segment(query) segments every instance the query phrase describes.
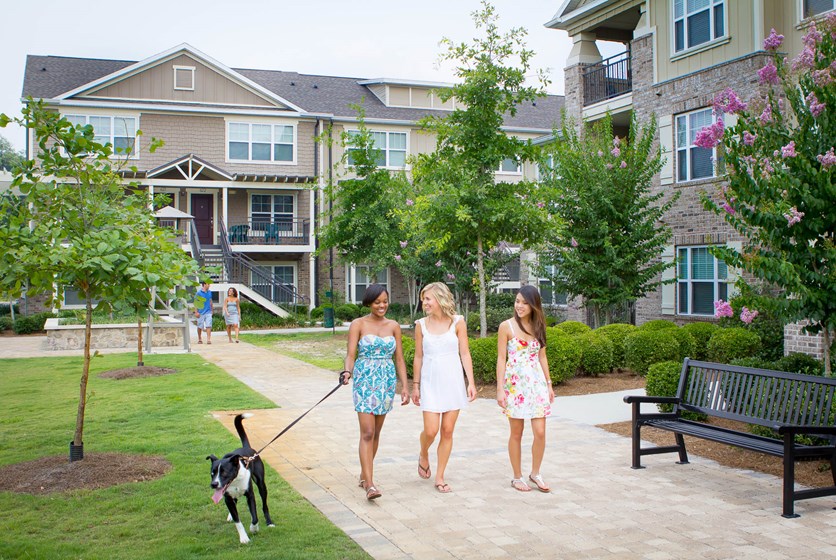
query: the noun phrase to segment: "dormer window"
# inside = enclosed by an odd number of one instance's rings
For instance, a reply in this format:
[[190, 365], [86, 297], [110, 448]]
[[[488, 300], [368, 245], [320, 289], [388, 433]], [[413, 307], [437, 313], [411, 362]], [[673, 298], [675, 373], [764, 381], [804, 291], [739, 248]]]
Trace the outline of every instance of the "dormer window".
[[183, 66], [173, 66], [174, 76], [174, 89], [177, 90], [194, 91], [194, 87], [195, 67]]

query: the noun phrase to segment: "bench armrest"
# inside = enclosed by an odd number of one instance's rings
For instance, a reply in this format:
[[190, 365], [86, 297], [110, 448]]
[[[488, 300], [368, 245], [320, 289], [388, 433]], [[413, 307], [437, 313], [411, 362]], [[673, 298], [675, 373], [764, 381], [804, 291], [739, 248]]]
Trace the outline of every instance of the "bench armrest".
[[836, 426], [813, 426], [791, 425], [777, 425], [773, 428], [781, 435], [788, 433], [799, 434], [804, 434], [806, 433], [811, 434], [836, 435]]
[[678, 404], [681, 398], [675, 397], [648, 396], [636, 395], [629, 395], [624, 397], [623, 396], [623, 401], [628, 404], [635, 403], [645, 403], [668, 404]]

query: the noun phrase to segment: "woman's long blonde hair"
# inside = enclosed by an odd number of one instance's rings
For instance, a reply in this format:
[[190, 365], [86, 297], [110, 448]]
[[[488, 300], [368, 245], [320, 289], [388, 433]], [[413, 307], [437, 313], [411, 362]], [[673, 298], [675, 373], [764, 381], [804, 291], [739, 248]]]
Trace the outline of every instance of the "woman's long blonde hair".
[[451, 320], [453, 319], [456, 314], [455, 304], [453, 295], [447, 285], [441, 282], [435, 282], [427, 285], [420, 291], [420, 298], [423, 299], [424, 294], [429, 291], [434, 297], [438, 303], [444, 315]]

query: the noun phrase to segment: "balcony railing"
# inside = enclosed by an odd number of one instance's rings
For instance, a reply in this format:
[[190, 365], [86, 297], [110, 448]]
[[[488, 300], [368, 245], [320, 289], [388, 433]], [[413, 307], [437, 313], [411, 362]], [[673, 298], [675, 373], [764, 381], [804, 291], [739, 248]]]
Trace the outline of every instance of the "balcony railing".
[[277, 218], [271, 219], [261, 219], [257, 217], [244, 221], [237, 221], [231, 220], [228, 225], [228, 240], [231, 245], [264, 245], [268, 246], [283, 245], [305, 245], [309, 244], [310, 224], [310, 219], [294, 218], [283, 219]]
[[583, 77], [584, 97], [584, 107], [598, 102], [616, 97], [632, 91], [632, 77], [630, 49], [625, 52], [603, 60], [599, 63], [588, 66], [584, 71]]

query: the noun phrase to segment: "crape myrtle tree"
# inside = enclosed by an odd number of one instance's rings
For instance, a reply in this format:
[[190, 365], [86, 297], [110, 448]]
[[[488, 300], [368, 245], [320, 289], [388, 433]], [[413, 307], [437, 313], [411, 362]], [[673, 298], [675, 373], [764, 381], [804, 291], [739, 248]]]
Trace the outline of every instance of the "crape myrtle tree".
[[[747, 272], [755, 279], [779, 287], [788, 297], [759, 297], [757, 305], [779, 313], [786, 321], [807, 321], [806, 331], [823, 335], [826, 373], [831, 374], [830, 348], [836, 321], [836, 210], [836, 187], [834, 183], [836, 132], [836, 13], [831, 12], [823, 21], [811, 23], [803, 39], [804, 50], [790, 62], [779, 52], [784, 38], [773, 30], [764, 42], [764, 49], [771, 55], [758, 73], [762, 93], [745, 103], [729, 88], [715, 98], [716, 122], [697, 133], [695, 143], [706, 148], [718, 147], [726, 166], [726, 183], [714, 197], [704, 196], [705, 207], [720, 215], [748, 240], [740, 251], [725, 247], [712, 250], [718, 258]], [[724, 115], [732, 125], [724, 126]]]
[[[197, 264], [171, 239], [172, 232], [156, 224], [147, 193], [125, 186], [119, 172], [126, 164], [129, 147], [116, 153], [112, 145], [96, 142], [92, 125], [76, 126], [57, 113], [30, 99], [19, 118], [0, 115], [0, 128], [12, 122], [32, 129], [36, 143], [35, 158], [22, 162], [11, 183], [25, 196], [25, 204], [14, 204], [6, 197], [1, 213], [6, 213], [8, 219], [0, 225], [0, 290], [17, 295], [27, 283], [29, 292], [50, 294], [53, 299], [48, 302], [59, 307], [63, 288], [74, 288], [85, 303], [85, 328], [84, 353], [75, 431], [71, 445], [70, 460], [83, 458], [83, 434], [91, 351], [92, 316], [96, 300], [99, 308], [112, 309], [115, 302], [128, 307], [149, 309], [152, 289], [165, 294], [194, 280]], [[160, 143], [152, 140], [150, 150]]]
[[548, 209], [562, 227], [555, 228], [549, 242], [539, 254], [539, 274], [552, 280], [556, 288], [569, 296], [582, 298], [584, 306], [592, 311], [593, 327], [625, 320], [625, 312], [633, 309], [635, 301], [661, 285], [660, 273], [674, 264], [661, 262], [659, 255], [672, 236], [671, 230], [661, 222], [676, 199], [661, 192], [651, 193], [652, 180], [663, 164], [661, 153], [654, 141], [656, 132], [655, 118], [640, 128], [634, 115], [627, 138], [614, 137], [611, 118], [607, 116], [580, 135], [571, 121], [564, 119], [561, 131], [554, 135], [560, 139], [552, 146], [554, 165], [545, 169], [542, 188], [551, 194]]
[[470, 250], [476, 258], [477, 289], [479, 297], [481, 335], [486, 336], [486, 292], [488, 280], [485, 268], [485, 255], [501, 241], [526, 245], [540, 238], [545, 228], [545, 216], [535, 183], [526, 180], [513, 184], [495, 182], [495, 174], [503, 160], [510, 159], [520, 162], [533, 159], [534, 147], [528, 142], [508, 135], [502, 128], [504, 117], [514, 116], [520, 104], [534, 101], [545, 93], [547, 81], [542, 72], [536, 71], [537, 87], [525, 86], [533, 52], [525, 48], [525, 30], [517, 27], [502, 35], [497, 25], [498, 18], [492, 5], [484, 1], [480, 10], [473, 13], [474, 24], [481, 34], [470, 43], [457, 44], [446, 38], [441, 41], [447, 48], [440, 59], [456, 63], [455, 74], [459, 81], [455, 86], [437, 92], [443, 102], [455, 98], [456, 108], [445, 117], [435, 116], [422, 119], [421, 126], [424, 131], [435, 135], [437, 142], [435, 152], [418, 156], [413, 165], [414, 180], [420, 195], [416, 204], [424, 219], [424, 229], [441, 254]]

